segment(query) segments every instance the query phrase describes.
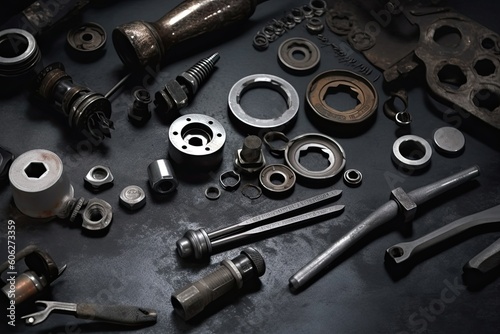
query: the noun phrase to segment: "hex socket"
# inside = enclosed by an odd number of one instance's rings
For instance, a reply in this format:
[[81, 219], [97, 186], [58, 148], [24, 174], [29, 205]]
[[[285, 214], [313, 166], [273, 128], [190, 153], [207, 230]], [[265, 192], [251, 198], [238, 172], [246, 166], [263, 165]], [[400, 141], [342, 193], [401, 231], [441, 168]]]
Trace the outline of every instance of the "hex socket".
[[161, 195], [165, 195], [173, 192], [178, 186], [178, 182], [173, 169], [169, 161], [165, 159], [160, 159], [155, 161], [154, 161], [148, 166], [148, 170], [149, 182], [151, 189], [155, 192]]

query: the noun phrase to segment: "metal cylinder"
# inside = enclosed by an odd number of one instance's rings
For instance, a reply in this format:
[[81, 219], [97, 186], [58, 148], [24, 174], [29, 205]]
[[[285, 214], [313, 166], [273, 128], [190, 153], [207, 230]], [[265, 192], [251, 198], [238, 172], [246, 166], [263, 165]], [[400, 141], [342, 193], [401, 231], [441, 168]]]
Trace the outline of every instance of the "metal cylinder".
[[149, 184], [154, 192], [164, 195], [172, 192], [178, 187], [178, 182], [173, 169], [169, 161], [165, 159], [160, 159], [151, 163], [148, 167]]
[[[44, 276], [38, 277], [34, 271], [26, 271], [18, 276], [15, 280], [14, 288], [15, 294], [15, 302], [18, 306], [20, 304], [29, 298], [32, 297], [44, 289], [48, 284], [48, 283]], [[10, 284], [8, 284], [2, 288], [2, 291], [8, 298], [11, 287]]]
[[66, 210], [70, 199], [74, 198], [74, 190], [69, 180], [68, 176], [64, 173], [62, 161], [56, 154], [50, 151], [41, 149], [36, 149], [25, 153], [14, 160], [9, 171], [9, 178], [13, 196], [16, 207], [24, 214], [33, 218], [51, 218], [57, 216], [63, 217], [67, 214]]

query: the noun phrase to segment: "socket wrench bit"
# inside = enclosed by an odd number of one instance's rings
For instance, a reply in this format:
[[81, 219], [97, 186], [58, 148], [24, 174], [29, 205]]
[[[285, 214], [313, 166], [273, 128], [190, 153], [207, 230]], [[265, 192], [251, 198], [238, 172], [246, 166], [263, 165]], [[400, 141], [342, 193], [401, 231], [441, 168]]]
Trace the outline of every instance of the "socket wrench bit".
[[148, 67], [158, 68], [164, 62], [166, 51], [178, 43], [211, 31], [217, 30], [235, 22], [241, 21], [250, 17], [255, 10], [256, 6], [267, 0], [186, 0], [166, 14], [156, 22], [135, 21], [130, 23], [121, 25], [114, 29], [112, 37], [115, 50], [124, 64], [132, 69]]
[[249, 247], [243, 250], [240, 255], [231, 260], [225, 260], [220, 263], [221, 267], [203, 278], [180, 289], [172, 294], [171, 299], [175, 312], [185, 320], [189, 320], [207, 307], [211, 302], [228, 293], [236, 288], [241, 289], [246, 282], [253, 281], [262, 276], [265, 272], [266, 268], [264, 260], [261, 254], [253, 248]]
[[479, 174], [479, 166], [474, 166], [448, 177], [440, 180], [407, 193], [399, 187], [391, 192], [391, 200], [384, 204], [372, 213], [344, 236], [327, 249], [312, 260], [289, 279], [289, 287], [292, 291], [296, 291], [302, 288], [316, 276], [323, 271], [333, 262], [372, 231], [380, 226], [396, 217], [399, 212], [403, 214], [405, 223], [410, 221], [414, 215], [417, 206], [478, 176]]

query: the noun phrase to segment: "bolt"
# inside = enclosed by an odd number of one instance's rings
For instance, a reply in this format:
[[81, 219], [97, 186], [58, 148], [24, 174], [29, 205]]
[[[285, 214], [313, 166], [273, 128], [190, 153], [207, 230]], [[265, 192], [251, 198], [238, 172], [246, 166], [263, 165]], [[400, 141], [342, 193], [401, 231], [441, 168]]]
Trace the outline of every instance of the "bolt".
[[144, 89], [139, 89], [133, 92], [134, 100], [131, 110], [129, 110], [128, 115], [129, 120], [134, 124], [139, 125], [144, 125], [151, 117], [151, 112], [149, 108], [149, 104], [151, 103], [151, 97], [148, 91]]
[[213, 301], [233, 290], [235, 288], [241, 289], [244, 283], [254, 281], [265, 273], [266, 268], [264, 260], [261, 254], [253, 248], [249, 247], [243, 250], [240, 255], [231, 260], [225, 260], [221, 262], [221, 267], [203, 278], [195, 282], [188, 285], [172, 294], [171, 299], [175, 312], [185, 320], [188, 320], [202, 311], [208, 305]]
[[249, 174], [257, 172], [261, 170], [264, 166], [266, 162], [262, 150], [262, 142], [259, 137], [254, 135], [250, 135], [245, 138], [243, 144], [242, 149], [238, 150], [236, 154], [236, 159], [234, 163], [236, 170], [241, 173], [241, 172]]
[[165, 84], [165, 86], [155, 94], [155, 100], [154, 102], [158, 110], [163, 112], [167, 115], [174, 113], [178, 113], [180, 109], [186, 107], [191, 101], [201, 85], [205, 82], [210, 74], [214, 71], [215, 65], [221, 57], [217, 52], [212, 55], [202, 59], [189, 69], [178, 76], [175, 80], [171, 80]]

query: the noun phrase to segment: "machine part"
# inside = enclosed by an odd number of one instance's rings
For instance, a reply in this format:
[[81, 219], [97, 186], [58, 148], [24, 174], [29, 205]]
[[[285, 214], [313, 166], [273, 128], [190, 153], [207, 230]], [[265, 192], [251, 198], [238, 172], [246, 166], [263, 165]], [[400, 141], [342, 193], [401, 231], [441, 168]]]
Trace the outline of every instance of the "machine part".
[[434, 132], [433, 139], [434, 146], [438, 152], [444, 155], [453, 156], [457, 156], [463, 153], [465, 146], [465, 138], [462, 132], [457, 129], [453, 127], [443, 127], [438, 129]]
[[85, 304], [80, 304], [39, 300], [34, 303], [45, 305], [45, 309], [41, 311], [23, 316], [21, 319], [25, 319], [26, 325], [36, 325], [46, 320], [51, 313], [54, 312], [74, 315], [77, 318], [113, 323], [121, 325], [137, 326], [154, 324], [157, 320], [157, 314], [156, 310], [133, 306], [115, 305]]
[[242, 149], [237, 150], [234, 165], [237, 172], [240, 173], [250, 174], [258, 172], [265, 166], [266, 162], [262, 148], [262, 141], [259, 137], [254, 135], [250, 135], [245, 138], [243, 144]]
[[288, 14], [280, 20], [284, 23], [287, 30], [292, 30], [296, 25], [297, 24], [293, 16], [294, 15]]
[[112, 220], [113, 216], [112, 208], [110, 204], [105, 201], [101, 199], [94, 198], [89, 200], [82, 214], [82, 228], [83, 228], [89, 231], [98, 231], [106, 229], [110, 224]]
[[215, 68], [215, 64], [219, 61], [220, 57], [219, 53], [215, 53], [210, 56], [202, 59], [186, 71], [176, 77], [176, 79], [168, 81], [163, 88], [156, 93], [154, 102], [157, 109], [166, 115], [166, 117], [178, 116], [180, 110], [188, 105], [193, 99], [198, 90], [201, 86], [208, 78]]
[[269, 46], [269, 41], [265, 35], [259, 32], [254, 37], [253, 42], [253, 46], [256, 50], [261, 51], [262, 51], [266, 50]]
[[394, 193], [404, 193], [409, 200], [416, 206], [421, 204], [474, 178], [479, 175], [479, 167], [475, 166], [458, 173], [412, 191], [406, 194], [400, 187], [397, 192], [393, 191], [393, 197], [386, 203], [373, 212], [358, 225], [327, 249], [312, 260], [289, 279], [289, 286], [292, 292], [302, 288], [321, 272], [323, 272], [332, 262], [336, 260], [349, 249], [377, 228], [387, 222], [393, 219], [400, 213], [404, 214], [408, 205], [401, 196], [395, 197]]
[[121, 192], [119, 198], [121, 205], [131, 211], [135, 211], [140, 209], [145, 206], [146, 202], [146, 195], [144, 191], [141, 187], [135, 185], [131, 185], [124, 188]]
[[291, 17], [293, 18], [297, 25], [298, 24], [299, 24], [305, 19], [304, 14], [301, 8], [297, 7], [293, 8], [292, 8], [290, 12]]
[[113, 186], [114, 178], [109, 168], [104, 166], [99, 165], [91, 168], [84, 178], [84, 182], [86, 187], [91, 190], [95, 192], [99, 192], [109, 188]]
[[0, 146], [0, 184], [7, 180], [7, 178], [9, 171], [11, 165], [14, 160], [15, 157], [11, 152], [4, 148]]
[[473, 287], [479, 287], [484, 285], [499, 272], [500, 266], [500, 238], [492, 244], [474, 257], [463, 266], [463, 279], [466, 285]]
[[374, 46], [376, 41], [374, 36], [368, 32], [363, 30], [355, 30], [357, 31], [353, 31], [347, 36], [349, 44], [359, 51], [363, 51], [368, 50]]
[[[5, 285], [1, 290], [7, 298], [14, 301], [16, 305], [20, 304], [44, 290], [65, 271], [66, 265], [60, 268], [56, 264], [50, 255], [46, 252], [41, 250], [35, 245], [30, 245], [21, 250], [17, 251], [14, 260], [16, 263], [24, 258], [28, 270], [17, 276], [14, 283]], [[1, 274], [14, 265], [10, 260], [3, 263], [0, 267]], [[11, 269], [9, 274], [13, 274]], [[11, 293], [15, 291], [14, 295]]]
[[[279, 77], [267, 74], [255, 74], [243, 78], [234, 84], [230, 91], [228, 98], [228, 105], [231, 112], [234, 117], [238, 121], [250, 131], [256, 133], [263, 130], [268, 131], [278, 130], [288, 127], [295, 120], [299, 107], [299, 97], [296, 90], [290, 83]], [[265, 88], [273, 90], [279, 93], [285, 100], [287, 104], [287, 109], [278, 117], [270, 119], [261, 119], [250, 116], [243, 110], [240, 104], [241, 99], [245, 92], [257, 88]]]
[[265, 167], [260, 173], [259, 177], [259, 181], [263, 189], [264, 189], [269, 193], [282, 195], [291, 193], [293, 191], [296, 181], [295, 173], [288, 167], [284, 165], [278, 164], [273, 164]]
[[[239, 186], [241, 182], [241, 178], [239, 174], [234, 171], [230, 170], [232, 171], [227, 171], [221, 174], [219, 180], [220, 185], [223, 189], [228, 191], [232, 191], [236, 190]], [[228, 180], [233, 180], [231, 181]]]
[[223, 260], [219, 268], [201, 279], [182, 288], [174, 292], [171, 297], [171, 301], [175, 311], [183, 320], [188, 320], [201, 312], [212, 302], [222, 296], [227, 294], [236, 289], [240, 289], [245, 285], [255, 281], [265, 273], [266, 269], [265, 262], [261, 254], [253, 248], [249, 247], [244, 249], [238, 256], [231, 260]]
[[130, 122], [134, 124], [139, 126], [143, 125], [148, 122], [151, 117], [151, 111], [149, 107], [152, 100], [150, 95], [148, 91], [144, 89], [136, 89], [133, 94], [134, 99], [132, 107], [128, 113], [128, 118]]
[[210, 170], [216, 167], [221, 163], [223, 156], [223, 150], [226, 139], [226, 134], [222, 125], [216, 120], [209, 116], [198, 114], [189, 114], [178, 118], [177, 120], [173, 122], [169, 129], [169, 154], [175, 163], [193, 169], [199, 169]]
[[337, 199], [341, 195], [342, 191], [338, 190], [333, 190], [296, 203], [291, 204], [269, 212], [251, 218], [237, 224], [232, 225], [220, 228], [209, 233], [205, 229], [193, 230], [188, 230], [183, 237], [178, 240], [176, 244], [178, 255], [182, 258], [193, 258], [198, 260], [208, 258], [212, 253], [212, 242], [219, 239], [225, 238], [232, 235], [241, 233], [262, 225], [269, 222], [288, 217], [302, 210], [311, 210], [312, 208], [320, 206]]
[[64, 218], [68, 216], [68, 209], [70, 201], [74, 196], [74, 190], [66, 174], [63, 169], [63, 164], [60, 158], [54, 153], [48, 150], [36, 149], [24, 153], [14, 160], [9, 171], [9, 179], [15, 205], [19, 211], [27, 216], [34, 218], [52, 218], [56, 217]]
[[36, 85], [36, 92], [40, 97], [53, 106], [53, 108], [67, 117], [70, 127], [79, 131], [87, 137], [100, 143], [106, 137], [111, 137], [111, 129], [114, 129], [113, 122], [109, 119], [111, 115], [111, 104], [109, 100], [101, 94], [93, 91], [89, 88], [75, 84], [72, 79], [65, 71], [64, 66], [60, 63], [55, 63], [48, 66], [38, 74]]
[[262, 189], [258, 186], [253, 184], [247, 183], [242, 187], [241, 191], [243, 195], [244, 196], [252, 200], [255, 200], [259, 198], [262, 194]]
[[309, 2], [309, 6], [313, 11], [315, 16], [321, 16], [326, 12], [327, 8], [327, 6], [326, 1], [320, 0], [310, 0]]
[[394, 142], [392, 152], [392, 159], [395, 164], [401, 167], [413, 170], [425, 168], [430, 164], [432, 153], [432, 149], [429, 143], [424, 139], [418, 136], [412, 135], [406, 135], [399, 138]]
[[[408, 105], [408, 96], [406, 90], [400, 90], [397, 92], [391, 93], [389, 98], [385, 101], [383, 107], [384, 113], [386, 117], [394, 121], [398, 126], [405, 127], [410, 125], [412, 121], [412, 115], [407, 111]], [[396, 101], [400, 101], [402, 105], [402, 109], [396, 105]]]
[[80, 59], [84, 61], [88, 61], [95, 60], [104, 55], [107, 38], [105, 29], [100, 25], [96, 23], [90, 22], [70, 30], [67, 35], [67, 42], [73, 53], [75, 55]]
[[22, 85], [30, 82], [43, 67], [41, 53], [34, 37], [27, 31], [20, 29], [7, 29], [0, 32], [0, 82], [2, 89], [2, 95], [10, 94], [19, 89]]
[[[270, 152], [273, 156], [281, 158], [284, 157], [284, 153], [289, 142], [290, 141], [288, 137], [284, 134], [280, 132], [278, 132], [272, 131], [274, 132], [269, 132], [265, 134], [263, 139]], [[283, 144], [281, 145], [276, 145], [276, 142], [280, 142]]]
[[[309, 106], [314, 113], [324, 120], [346, 126], [356, 126], [368, 121], [374, 115], [378, 105], [378, 95], [376, 90], [371, 82], [365, 78], [353, 72], [345, 70], [330, 70], [322, 73], [315, 77], [309, 84], [306, 91], [306, 99]], [[350, 95], [357, 101], [357, 105], [353, 109], [347, 110], [340, 110], [333, 107], [328, 104], [326, 98], [329, 94], [346, 93]]]
[[302, 4], [301, 10], [303, 13], [305, 19], [309, 19], [313, 17], [315, 14], [314, 10], [307, 4], [303, 5]]
[[130, 74], [125, 75], [122, 79], [109, 90], [104, 96], [108, 99], [118, 91], [126, 82], [132, 75], [132, 73], [128, 73]]
[[344, 176], [343, 176], [345, 184], [351, 187], [356, 187], [360, 185], [362, 181], [362, 175], [360, 171], [355, 169], [349, 169], [344, 172]]
[[219, 188], [215, 186], [209, 186], [205, 191], [205, 197], [210, 200], [216, 200], [220, 198], [221, 192]]
[[333, 10], [328, 10], [326, 18], [327, 25], [335, 34], [343, 36], [347, 36], [352, 30], [354, 25], [354, 20], [351, 13], [344, 12], [340, 12]]
[[69, 218], [69, 221], [73, 223], [74, 222], [75, 222], [80, 213], [81, 209], [85, 206], [86, 206], [88, 202], [85, 198], [82, 197], [78, 199], [79, 200], [73, 199], [74, 205], [72, 208]]
[[278, 20], [274, 19], [273, 18], [272, 25], [274, 29], [274, 32], [278, 38], [279, 37], [281, 36], [286, 32], [286, 28], [284, 23]]
[[[340, 46], [334, 43], [330, 43], [338, 60], [339, 63], [344, 63], [346, 64], [360, 74], [368, 76], [372, 74], [374, 70], [370, 66], [358, 61], [357, 59], [352, 56], [352, 54], [349, 48], [347, 51], [345, 46], [340, 47]], [[376, 74], [378, 75], [372, 79], [373, 82], [377, 81], [381, 75]]]
[[293, 71], [308, 71], [317, 67], [320, 61], [320, 50], [314, 43], [307, 39], [295, 37], [297, 38], [291, 38], [283, 42], [278, 49], [278, 58], [281, 64], [286, 68]]
[[262, 29], [259, 33], [265, 36], [267, 40], [271, 43], [275, 41], [279, 36], [276, 34], [274, 25], [270, 24], [262, 28]]
[[162, 195], [166, 195], [172, 193], [176, 189], [178, 185], [178, 181], [173, 169], [170, 163], [167, 159], [161, 159], [154, 161], [148, 166], [148, 170], [149, 184], [152, 190], [156, 193]]
[[219, 1], [189, 0], [184, 1], [161, 18], [155, 22], [136, 21], [119, 26], [113, 30], [113, 42], [117, 53], [124, 64], [132, 68], [143, 68], [148, 66], [155, 68], [164, 63], [167, 50], [171, 47], [181, 42], [208, 32], [220, 29], [232, 23], [244, 20], [252, 15], [257, 5], [266, 0], [229, 0]]
[[[297, 137], [289, 141], [284, 154], [286, 163], [295, 173], [298, 177], [308, 181], [308, 185], [314, 182], [322, 186], [326, 186], [329, 182], [334, 180], [337, 175], [344, 169], [346, 161], [345, 152], [340, 144], [330, 137], [316, 133], [309, 133]], [[314, 171], [304, 165], [301, 161], [308, 153], [320, 153], [328, 162], [322, 170], [320, 165], [316, 165]]]
[[324, 28], [324, 26], [323, 22], [320, 18], [316, 17], [311, 17], [313, 18], [308, 19], [306, 24], [306, 28], [309, 33], [313, 35], [317, 35], [323, 32]]
[[489, 209], [464, 217], [446, 225], [432, 232], [413, 241], [401, 243], [395, 245], [387, 249], [385, 255], [385, 260], [394, 265], [401, 265], [411, 261], [414, 257], [436, 245], [445, 241], [457, 235], [465, 232], [482, 225], [490, 224], [495, 225], [500, 222], [500, 205], [498, 205]]

